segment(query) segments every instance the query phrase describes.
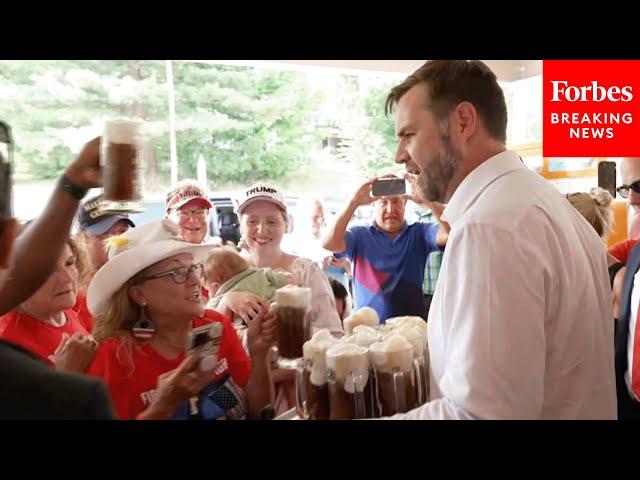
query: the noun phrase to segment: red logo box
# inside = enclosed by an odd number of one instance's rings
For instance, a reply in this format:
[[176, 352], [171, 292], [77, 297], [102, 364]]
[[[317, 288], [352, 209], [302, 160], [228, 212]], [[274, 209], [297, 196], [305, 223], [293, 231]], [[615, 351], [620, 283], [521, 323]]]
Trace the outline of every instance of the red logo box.
[[543, 157], [609, 157], [640, 156], [640, 60], [544, 60], [543, 65]]

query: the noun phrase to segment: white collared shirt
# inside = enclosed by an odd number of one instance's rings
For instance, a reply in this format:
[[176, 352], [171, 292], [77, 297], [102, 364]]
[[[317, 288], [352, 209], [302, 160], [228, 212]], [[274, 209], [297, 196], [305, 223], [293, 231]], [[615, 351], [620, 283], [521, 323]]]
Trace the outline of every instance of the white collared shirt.
[[552, 185], [525, 167], [514, 152], [502, 152], [483, 163], [466, 177], [455, 192], [442, 217], [452, 226], [429, 316], [428, 336], [431, 366], [431, 401], [409, 412], [390, 418], [425, 419], [616, 419], [616, 409], [612, 299], [604, 244], [589, 224]]

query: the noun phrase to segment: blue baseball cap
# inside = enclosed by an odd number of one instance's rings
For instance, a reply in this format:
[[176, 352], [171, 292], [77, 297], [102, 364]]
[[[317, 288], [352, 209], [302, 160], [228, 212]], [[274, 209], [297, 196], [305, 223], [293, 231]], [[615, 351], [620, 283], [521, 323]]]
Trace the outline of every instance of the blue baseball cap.
[[126, 214], [106, 212], [101, 210], [101, 205], [102, 195], [97, 196], [89, 199], [81, 205], [78, 214], [78, 219], [81, 230], [91, 235], [101, 235], [105, 233], [114, 225], [120, 221], [126, 221], [131, 228], [135, 227], [134, 223]]

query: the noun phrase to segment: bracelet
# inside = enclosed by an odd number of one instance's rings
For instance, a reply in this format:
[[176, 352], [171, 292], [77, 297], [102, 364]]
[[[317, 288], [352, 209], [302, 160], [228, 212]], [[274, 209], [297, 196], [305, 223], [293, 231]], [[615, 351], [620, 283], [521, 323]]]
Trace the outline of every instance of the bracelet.
[[58, 187], [70, 194], [73, 198], [77, 200], [81, 200], [86, 194], [88, 190], [79, 186], [75, 184], [63, 173], [60, 178], [58, 183]]

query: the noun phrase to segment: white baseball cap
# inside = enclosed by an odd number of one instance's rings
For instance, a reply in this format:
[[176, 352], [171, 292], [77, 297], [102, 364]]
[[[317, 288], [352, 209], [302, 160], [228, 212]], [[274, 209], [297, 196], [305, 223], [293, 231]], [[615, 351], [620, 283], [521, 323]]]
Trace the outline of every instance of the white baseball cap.
[[280, 189], [272, 185], [264, 183], [258, 183], [253, 185], [244, 191], [241, 198], [239, 199], [238, 214], [242, 214], [245, 209], [250, 205], [258, 201], [266, 201], [274, 204], [281, 210], [286, 213], [287, 209], [283, 194]]

